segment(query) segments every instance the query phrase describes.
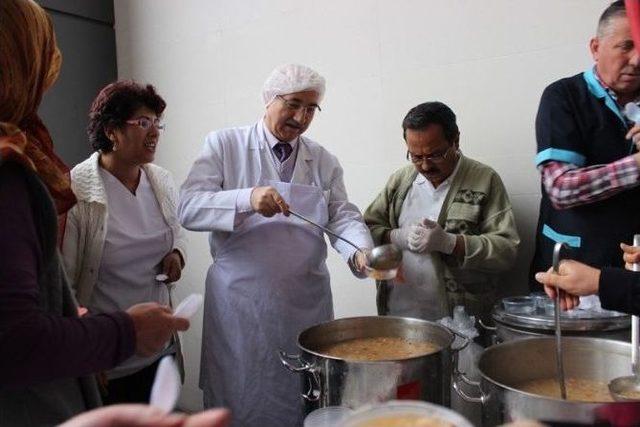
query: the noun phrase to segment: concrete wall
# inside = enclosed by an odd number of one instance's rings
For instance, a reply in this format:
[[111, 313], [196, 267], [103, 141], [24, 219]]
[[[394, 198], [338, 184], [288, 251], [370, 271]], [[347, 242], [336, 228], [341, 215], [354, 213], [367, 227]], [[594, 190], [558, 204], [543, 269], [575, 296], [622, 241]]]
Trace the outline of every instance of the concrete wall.
[[41, 0], [37, 2], [45, 8], [52, 18], [59, 48], [62, 52], [63, 60], [61, 72], [57, 82], [44, 96], [39, 113], [52, 135], [56, 151], [71, 168], [83, 160], [92, 152], [86, 134], [86, 127], [90, 104], [100, 89], [117, 78], [116, 48], [113, 0]]

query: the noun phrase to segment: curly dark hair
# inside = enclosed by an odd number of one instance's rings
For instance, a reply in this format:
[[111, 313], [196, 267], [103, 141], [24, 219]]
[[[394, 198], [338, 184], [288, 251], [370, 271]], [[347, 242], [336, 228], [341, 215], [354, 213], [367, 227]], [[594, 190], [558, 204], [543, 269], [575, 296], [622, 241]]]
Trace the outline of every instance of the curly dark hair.
[[135, 111], [142, 107], [150, 108], [159, 118], [167, 106], [163, 98], [158, 95], [154, 86], [148, 84], [144, 86], [131, 80], [113, 82], [102, 89], [92, 103], [89, 114], [89, 123], [87, 129], [89, 140], [94, 150], [105, 152], [112, 152], [113, 144], [106, 135], [106, 129], [111, 128], [123, 128], [126, 121], [130, 119]]

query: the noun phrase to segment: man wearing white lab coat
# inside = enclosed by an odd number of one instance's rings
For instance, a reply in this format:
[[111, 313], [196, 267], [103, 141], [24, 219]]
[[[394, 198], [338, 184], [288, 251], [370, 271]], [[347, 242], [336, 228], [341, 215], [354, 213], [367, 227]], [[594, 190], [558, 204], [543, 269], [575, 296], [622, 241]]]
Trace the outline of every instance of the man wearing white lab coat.
[[[342, 169], [336, 158], [316, 142], [302, 136], [320, 107], [325, 87], [324, 78], [307, 66], [285, 65], [275, 69], [265, 83], [262, 94], [266, 109], [263, 119], [252, 126], [226, 129], [210, 133], [181, 190], [178, 212], [184, 228], [209, 232], [213, 263], [207, 273], [200, 384], [203, 390], [205, 407], [224, 406], [233, 410], [233, 426], [296, 426], [302, 423], [301, 377], [287, 371], [279, 361], [278, 350], [297, 354], [296, 338], [301, 331], [315, 324], [333, 319], [333, 309], [328, 270], [325, 263], [327, 251], [322, 231], [289, 215], [289, 209], [309, 218], [364, 248], [372, 248], [372, 240], [358, 209], [347, 200]], [[363, 254], [342, 241], [331, 238], [332, 245], [349, 264], [354, 273], [361, 278], [365, 260]]]

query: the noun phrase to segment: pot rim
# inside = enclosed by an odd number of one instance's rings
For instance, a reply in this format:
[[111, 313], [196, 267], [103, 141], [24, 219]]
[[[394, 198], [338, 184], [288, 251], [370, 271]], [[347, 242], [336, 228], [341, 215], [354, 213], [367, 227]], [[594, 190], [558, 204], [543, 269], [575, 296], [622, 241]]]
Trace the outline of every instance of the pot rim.
[[[298, 334], [297, 341], [298, 348], [307, 353], [319, 357], [345, 363], [370, 364], [378, 365], [382, 364], [397, 363], [409, 361], [431, 356], [440, 353], [446, 349], [450, 349], [455, 339], [456, 334], [449, 328], [436, 322], [416, 318], [397, 316], [375, 315], [377, 316], [361, 316], [347, 317], [326, 321], [312, 326], [305, 329]], [[412, 357], [399, 359], [368, 361], [364, 361], [350, 360], [317, 352], [309, 349], [301, 344], [301, 337], [311, 329], [318, 328], [337, 322], [360, 321], [369, 319], [384, 319], [404, 321], [409, 320], [412, 322], [426, 324], [437, 328], [448, 334], [447, 340], [448, 344], [444, 345], [437, 351]]]
[[[511, 386], [506, 385], [489, 377], [480, 367], [480, 361], [486, 353], [500, 351], [500, 348], [524, 345], [528, 342], [535, 341], [555, 341], [555, 337], [542, 336], [544, 337], [531, 337], [508, 341], [486, 348], [480, 355], [478, 361], [478, 369], [483, 379], [494, 385], [513, 392], [539, 399], [573, 405], [591, 405], [596, 406], [616, 404], [626, 402], [598, 402], [576, 401], [564, 400], [560, 398], [555, 398], [536, 394], [520, 390]], [[563, 341], [610, 342], [626, 346], [631, 347], [630, 343], [610, 339], [589, 337], [580, 337], [568, 336], [562, 338]]]
[[[631, 316], [623, 313], [614, 315], [593, 317], [561, 317], [560, 321], [563, 331], [588, 333], [599, 332], [613, 332], [630, 329], [631, 321]], [[516, 314], [507, 312], [502, 306], [502, 302], [498, 302], [494, 306], [491, 313], [491, 317], [496, 325], [501, 324], [509, 326], [513, 328], [546, 331], [555, 331], [555, 318], [534, 313], [526, 314]]]

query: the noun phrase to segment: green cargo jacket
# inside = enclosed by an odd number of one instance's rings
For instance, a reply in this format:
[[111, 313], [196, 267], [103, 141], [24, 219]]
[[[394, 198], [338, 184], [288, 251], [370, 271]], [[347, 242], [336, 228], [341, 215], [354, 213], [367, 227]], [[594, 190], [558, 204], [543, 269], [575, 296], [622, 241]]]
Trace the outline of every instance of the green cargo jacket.
[[[511, 267], [516, 259], [518, 246], [520, 241], [511, 205], [505, 188], [498, 174], [490, 167], [461, 155], [459, 168], [452, 182], [437, 221], [447, 232], [463, 235], [465, 250], [464, 259], [458, 260], [454, 256], [437, 253], [433, 256], [437, 275], [440, 279], [439, 285], [445, 287], [450, 312], [457, 305], [464, 305], [469, 314], [475, 315], [487, 320], [495, 299], [497, 276]], [[412, 164], [397, 171], [390, 177], [385, 187], [367, 209], [364, 218], [376, 245], [388, 243], [388, 232], [398, 227], [398, 221], [404, 200], [418, 173]], [[387, 298], [390, 285], [387, 281], [377, 281], [377, 306], [379, 315], [388, 314]]]

